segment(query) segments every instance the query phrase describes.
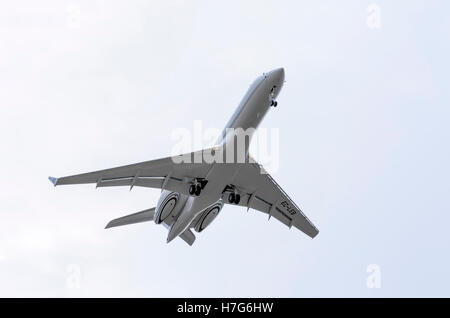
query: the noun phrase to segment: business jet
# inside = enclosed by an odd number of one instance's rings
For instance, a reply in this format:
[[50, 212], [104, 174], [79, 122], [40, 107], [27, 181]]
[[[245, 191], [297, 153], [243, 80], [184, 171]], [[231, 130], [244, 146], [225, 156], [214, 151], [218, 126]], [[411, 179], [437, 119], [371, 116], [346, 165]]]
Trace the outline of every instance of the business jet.
[[266, 213], [269, 219], [273, 217], [290, 228], [295, 227], [313, 239], [319, 231], [294, 202], [265, 170], [248, 152], [249, 145], [254, 132], [270, 108], [278, 106], [276, 99], [284, 83], [285, 73], [283, 67], [263, 74], [253, 82], [221, 134], [214, 147], [190, 153], [103, 170], [59, 178], [49, 177], [54, 186], [76, 184], [96, 184], [96, 187], [112, 187], [121, 186], [154, 188], [161, 189], [161, 194], [156, 207], [112, 220], [105, 226], [108, 228], [149, 221], [164, 225], [168, 230], [167, 242], [179, 237], [191, 246], [196, 238], [192, 230], [199, 233], [209, 226], [226, 204], [240, 206]]

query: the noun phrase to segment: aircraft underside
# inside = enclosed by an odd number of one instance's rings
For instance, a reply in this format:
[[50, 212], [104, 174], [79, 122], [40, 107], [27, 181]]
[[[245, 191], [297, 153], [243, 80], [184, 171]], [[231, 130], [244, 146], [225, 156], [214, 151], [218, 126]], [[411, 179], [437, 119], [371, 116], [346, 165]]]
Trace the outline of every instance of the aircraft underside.
[[[119, 186], [156, 188], [162, 191], [156, 207], [116, 219], [108, 223], [107, 228], [150, 221], [163, 225], [169, 230], [167, 243], [179, 236], [191, 246], [195, 240], [194, 232], [200, 233], [211, 224], [226, 204], [235, 205], [253, 209], [267, 214], [269, 219], [273, 217], [290, 228], [295, 227], [313, 238], [318, 234], [318, 230], [294, 202], [265, 170], [248, 155], [248, 149], [252, 134], [270, 108], [277, 106], [276, 98], [284, 82], [284, 69], [280, 68], [264, 74], [256, 79], [252, 84], [221, 135], [216, 146], [200, 151], [108, 169], [60, 178], [49, 178], [54, 185], [85, 184], [91, 183], [99, 187], [114, 187]], [[243, 150], [237, 148], [235, 140], [243, 137]], [[221, 160], [225, 158], [232, 158], [231, 162]], [[222, 158], [218, 163], [216, 158]]]

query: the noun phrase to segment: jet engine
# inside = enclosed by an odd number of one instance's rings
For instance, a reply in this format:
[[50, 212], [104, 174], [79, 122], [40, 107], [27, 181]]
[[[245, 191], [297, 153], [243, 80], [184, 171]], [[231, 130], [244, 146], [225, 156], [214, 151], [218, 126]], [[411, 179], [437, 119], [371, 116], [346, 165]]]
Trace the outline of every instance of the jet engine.
[[178, 193], [165, 190], [163, 190], [157, 204], [155, 211], [154, 220], [157, 225], [163, 222], [167, 224], [167, 225], [171, 225], [180, 211], [186, 202], [187, 197]]
[[207, 209], [200, 213], [200, 214], [193, 223], [194, 224], [194, 228], [196, 232], [200, 232], [204, 230], [216, 217], [219, 213], [223, 205], [223, 204], [220, 200], [213, 205], [207, 208]]

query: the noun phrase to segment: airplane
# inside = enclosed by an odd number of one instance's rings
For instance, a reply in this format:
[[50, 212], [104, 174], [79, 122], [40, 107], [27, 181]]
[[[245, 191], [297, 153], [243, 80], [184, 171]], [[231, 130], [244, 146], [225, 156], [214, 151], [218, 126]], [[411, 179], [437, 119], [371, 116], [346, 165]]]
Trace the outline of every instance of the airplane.
[[94, 184], [99, 187], [129, 186], [130, 190], [135, 186], [162, 189], [156, 207], [112, 220], [105, 227], [109, 228], [148, 221], [164, 225], [168, 230], [167, 244], [178, 236], [191, 246], [197, 238], [191, 229], [199, 233], [209, 226], [226, 204], [250, 208], [267, 214], [269, 219], [273, 217], [290, 228], [295, 227], [313, 239], [319, 231], [294, 202], [265, 170], [248, 152], [251, 139], [255, 131], [270, 108], [278, 106], [276, 99], [284, 83], [285, 73], [282, 67], [260, 75], [251, 85], [221, 134], [214, 147], [177, 156], [168, 157], [109, 169], [58, 178], [48, 177], [54, 186], [76, 184]]

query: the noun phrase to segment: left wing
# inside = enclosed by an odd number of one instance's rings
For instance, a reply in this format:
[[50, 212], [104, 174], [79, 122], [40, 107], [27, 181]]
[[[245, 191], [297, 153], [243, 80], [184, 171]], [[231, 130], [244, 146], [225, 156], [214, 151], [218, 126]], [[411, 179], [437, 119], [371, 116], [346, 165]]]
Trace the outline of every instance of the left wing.
[[[188, 184], [192, 182], [194, 178], [205, 178], [211, 166], [203, 163], [203, 151], [199, 151], [173, 157], [169, 157], [113, 168], [75, 175], [59, 178], [48, 177], [54, 185], [87, 184], [89, 183], [96, 184], [96, 187], [130, 186], [130, 189], [135, 186], [165, 189], [188, 195]], [[185, 159], [185, 162], [181, 162], [180, 158]], [[186, 163], [187, 158], [191, 158], [187, 161], [192, 163]]]
[[289, 227], [293, 226], [313, 238], [318, 234], [318, 230], [295, 203], [265, 170], [262, 166], [256, 163], [249, 163], [247, 164], [242, 164], [232, 186], [240, 193], [241, 197], [239, 205], [254, 209], [269, 214], [269, 220], [272, 216]]

